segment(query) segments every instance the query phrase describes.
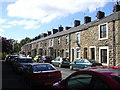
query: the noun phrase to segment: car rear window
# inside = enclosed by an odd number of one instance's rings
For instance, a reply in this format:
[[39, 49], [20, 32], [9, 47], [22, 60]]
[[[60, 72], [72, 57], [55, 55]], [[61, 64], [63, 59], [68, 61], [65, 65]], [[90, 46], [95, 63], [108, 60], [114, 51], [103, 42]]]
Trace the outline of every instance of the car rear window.
[[69, 60], [70, 59], [64, 58], [61, 60], [68, 62]]
[[28, 63], [32, 63], [34, 61], [31, 59], [20, 59], [19, 62]]
[[120, 84], [120, 76], [117, 76], [112, 78], [115, 80]]
[[51, 66], [53, 65], [45, 64], [42, 64], [38, 65], [34, 65], [33, 70], [34, 72], [45, 71], [56, 70], [55, 67]]

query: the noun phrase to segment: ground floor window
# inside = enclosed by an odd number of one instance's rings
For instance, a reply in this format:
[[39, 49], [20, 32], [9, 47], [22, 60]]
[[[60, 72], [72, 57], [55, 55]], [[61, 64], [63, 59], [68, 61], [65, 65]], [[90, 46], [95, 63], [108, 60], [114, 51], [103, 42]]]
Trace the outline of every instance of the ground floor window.
[[108, 64], [108, 58], [109, 56], [108, 47], [100, 47], [100, 53], [99, 51], [100, 57], [100, 62], [104, 64]]
[[101, 49], [101, 62], [103, 63], [107, 63], [107, 49]]
[[69, 51], [70, 50], [66, 49], [66, 58], [70, 57], [69, 56]]
[[87, 58], [88, 51], [87, 48], [84, 48], [84, 58]]
[[96, 60], [96, 47], [94, 46], [90, 46], [90, 59], [95, 60]]
[[76, 48], [76, 58], [80, 58], [80, 48]]

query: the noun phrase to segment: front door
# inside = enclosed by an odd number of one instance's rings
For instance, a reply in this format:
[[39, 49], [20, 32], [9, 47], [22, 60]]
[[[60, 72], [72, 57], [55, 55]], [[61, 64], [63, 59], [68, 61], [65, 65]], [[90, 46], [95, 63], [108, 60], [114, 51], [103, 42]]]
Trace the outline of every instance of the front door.
[[72, 55], [71, 60], [74, 61], [74, 49], [72, 49], [72, 53], [71, 57]]
[[87, 58], [87, 48], [84, 48], [84, 58]]

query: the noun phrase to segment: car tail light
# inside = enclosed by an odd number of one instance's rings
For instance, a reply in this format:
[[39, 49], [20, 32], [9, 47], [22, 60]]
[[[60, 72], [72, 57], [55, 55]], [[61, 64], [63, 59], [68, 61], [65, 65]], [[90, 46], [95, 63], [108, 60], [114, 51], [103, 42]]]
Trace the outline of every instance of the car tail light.
[[93, 65], [90, 65], [90, 67], [93, 67]]
[[47, 60], [45, 57], [43, 60]]
[[60, 70], [55, 70], [57, 71], [53, 71], [43, 72], [45, 71], [38, 73], [34, 73], [33, 78], [36, 79], [43, 79], [47, 78], [45, 79], [54, 78], [61, 77], [61, 73]]

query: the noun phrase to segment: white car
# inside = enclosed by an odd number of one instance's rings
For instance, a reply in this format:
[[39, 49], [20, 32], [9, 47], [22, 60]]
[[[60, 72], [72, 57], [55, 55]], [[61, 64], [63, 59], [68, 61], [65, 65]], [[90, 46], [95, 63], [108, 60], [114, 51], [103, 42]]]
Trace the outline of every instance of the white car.
[[116, 65], [116, 66], [120, 66], [120, 63]]
[[56, 57], [58, 58], [56, 58], [50, 62], [52, 63], [52, 64], [56, 66], [63, 67], [64, 66], [69, 67], [69, 63], [70, 63], [68, 58]]

